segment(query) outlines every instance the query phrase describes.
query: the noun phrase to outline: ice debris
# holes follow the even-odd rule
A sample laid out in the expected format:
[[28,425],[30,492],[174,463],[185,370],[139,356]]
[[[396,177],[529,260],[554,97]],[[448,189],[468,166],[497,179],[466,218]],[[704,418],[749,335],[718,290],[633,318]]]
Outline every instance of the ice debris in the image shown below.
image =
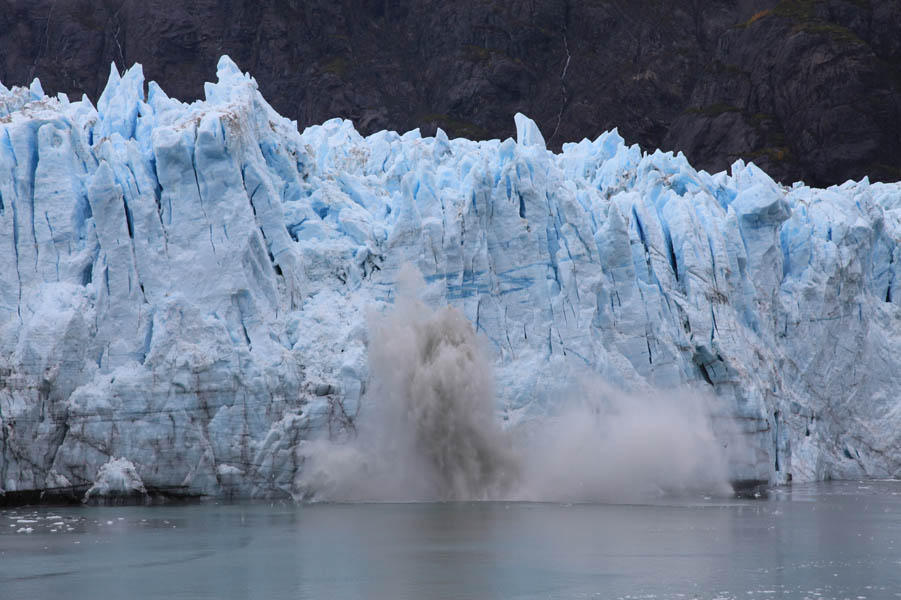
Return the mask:
[[111,459],[100,467],[94,482],[84,495],[83,502],[88,503],[107,503],[114,502],[118,503],[142,499],[147,495],[147,491],[133,463],[124,458]]

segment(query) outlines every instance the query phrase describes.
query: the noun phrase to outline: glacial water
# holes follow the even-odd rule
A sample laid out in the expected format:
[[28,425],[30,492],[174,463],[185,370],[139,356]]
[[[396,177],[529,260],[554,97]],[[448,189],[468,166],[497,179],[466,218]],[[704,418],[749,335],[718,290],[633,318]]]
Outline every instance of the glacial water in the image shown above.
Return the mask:
[[0,511],[0,599],[43,598],[276,599],[627,599],[901,598],[901,480],[827,483],[773,490],[767,498],[753,500],[696,498],[627,505],[583,505],[504,503],[375,504],[326,504],[304,505],[257,503],[137,507],[27,507]]

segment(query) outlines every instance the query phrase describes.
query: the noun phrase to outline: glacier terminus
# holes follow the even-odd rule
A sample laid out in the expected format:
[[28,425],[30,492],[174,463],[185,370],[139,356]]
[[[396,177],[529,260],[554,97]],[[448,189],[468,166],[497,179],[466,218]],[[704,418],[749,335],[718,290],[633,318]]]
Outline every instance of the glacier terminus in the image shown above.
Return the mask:
[[457,307],[485,341],[495,362],[497,419],[508,427],[538,422],[559,408],[555,384],[562,374],[588,371],[625,390],[690,388],[711,396],[718,415],[735,423],[745,451],[731,464],[732,478],[777,483],[901,475],[901,184],[851,182],[827,189],[780,185],[754,165],[736,161],[729,174],[696,171],[682,155],[629,147],[615,130],[550,152],[535,122],[516,114],[516,139],[480,141],[384,131],[363,138],[347,120],[334,119],[301,132],[267,104],[253,79],[224,56],[203,100],[187,104],[169,97],[135,65],[121,75],[114,65],[98,103],[46,95],[37,80],[29,87],[0,88],[0,489],[9,492],[125,486],[124,492],[160,490],[189,495],[301,498],[305,445],[309,440],[346,437],[368,410],[367,313],[393,305],[398,274],[408,262],[423,273],[427,305]]

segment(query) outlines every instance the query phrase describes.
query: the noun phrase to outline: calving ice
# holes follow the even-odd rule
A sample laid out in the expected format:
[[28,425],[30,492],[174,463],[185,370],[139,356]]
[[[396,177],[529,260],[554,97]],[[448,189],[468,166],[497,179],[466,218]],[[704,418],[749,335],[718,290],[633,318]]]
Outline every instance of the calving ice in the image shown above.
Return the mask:
[[[901,475],[901,292],[897,278],[901,236],[901,185],[863,181],[826,189],[779,185],[752,164],[734,163],[730,175],[695,171],[681,154],[644,153],[612,131],[550,153],[535,122],[516,115],[517,139],[478,141],[383,131],[364,138],[338,118],[300,132],[266,103],[252,78],[224,56],[203,100],[186,105],[145,81],[139,64],[121,76],[114,67],[98,104],[46,96],[38,83],[0,93],[0,485],[7,492],[52,489],[88,491],[106,463],[129,464],[139,490],[194,494],[306,497],[317,480],[333,486],[312,448],[325,442],[352,449],[369,423],[379,422],[390,373],[391,342],[369,326],[395,304],[399,274],[408,262],[424,276],[423,305],[456,311],[466,318],[448,329],[477,344],[492,373],[472,384],[490,406],[473,407],[463,425],[486,435],[501,457],[499,477],[473,495],[522,476],[515,431],[529,431],[530,440],[567,422],[574,404],[597,396],[585,378],[611,386],[593,405],[602,442],[571,448],[585,472],[607,473],[617,482],[616,464],[637,465],[653,480],[656,453],[632,444],[640,436],[659,448],[685,447],[692,460],[678,463],[687,478],[724,467],[730,478],[779,482]],[[552,487],[563,466],[551,456],[546,470],[525,480]],[[453,470],[441,489],[470,490],[470,472]],[[445,461],[446,449],[420,448],[416,432],[409,436],[429,460]],[[522,452],[551,448],[546,437]],[[444,431],[428,413],[426,431]],[[369,355],[373,339],[380,340],[378,360]]]

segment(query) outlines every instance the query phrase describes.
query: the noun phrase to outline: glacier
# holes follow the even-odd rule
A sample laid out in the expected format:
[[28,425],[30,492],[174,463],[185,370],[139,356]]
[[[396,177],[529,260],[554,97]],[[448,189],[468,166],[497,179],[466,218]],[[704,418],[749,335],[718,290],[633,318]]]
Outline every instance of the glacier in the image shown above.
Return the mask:
[[392,305],[401,266],[411,262],[424,275],[428,305],[457,307],[491,346],[497,381],[496,413],[502,423],[534,422],[555,411],[559,378],[587,369],[624,389],[696,387],[714,395],[718,412],[737,423],[748,452],[731,466],[733,478],[783,483],[838,478],[901,477],[901,194],[901,184],[850,182],[827,189],[780,185],[753,164],[737,161],[727,175],[694,170],[683,155],[629,147],[615,130],[550,152],[535,122],[516,114],[516,139],[480,141],[384,131],[363,138],[347,120],[334,119],[302,131],[267,105],[253,78],[224,56],[202,100],[188,104],[169,97],[135,65],[121,75],[114,64],[98,103],[46,95],[37,80],[28,87],[0,88],[0,487],[4,491],[89,489],[108,464],[127,464],[136,489],[214,496],[300,497],[307,441],[348,436],[367,407],[367,313]]

